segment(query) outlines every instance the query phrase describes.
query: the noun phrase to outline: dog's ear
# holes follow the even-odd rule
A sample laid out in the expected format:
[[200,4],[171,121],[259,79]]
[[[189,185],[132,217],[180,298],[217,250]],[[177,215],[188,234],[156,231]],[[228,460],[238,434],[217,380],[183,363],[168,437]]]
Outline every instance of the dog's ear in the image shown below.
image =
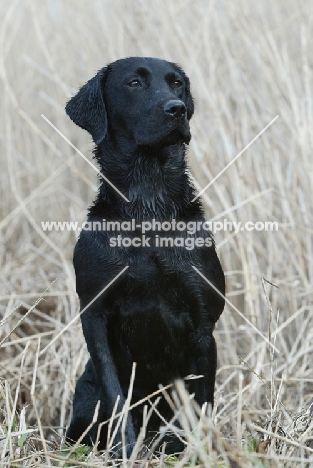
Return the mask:
[[90,133],[95,143],[99,145],[106,135],[108,125],[107,114],[103,97],[103,89],[109,70],[109,66],[102,69],[91,79],[87,83],[81,87],[77,94],[68,101],[65,108],[67,114],[74,122],[76,124]]
[[179,73],[180,74],[181,74],[184,79],[185,84],[186,100],[187,116],[188,120],[190,120],[194,112],[194,101],[192,96],[191,93],[190,85],[190,81],[183,69],[176,64],[174,64],[175,67]]

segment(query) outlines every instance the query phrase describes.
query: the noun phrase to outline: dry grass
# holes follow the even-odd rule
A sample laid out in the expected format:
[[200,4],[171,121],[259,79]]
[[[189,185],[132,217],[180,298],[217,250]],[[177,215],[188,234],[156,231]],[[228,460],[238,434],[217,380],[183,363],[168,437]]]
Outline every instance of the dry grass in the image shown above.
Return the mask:
[[[7,1],[1,2],[0,55],[1,88],[0,139],[1,154],[0,251],[1,266],[0,281],[0,466],[51,466],[64,456],[55,441],[69,421],[72,395],[77,377],[82,371],[87,355],[79,320],[66,330],[42,355],[38,354],[79,311],[71,259],[76,235],[72,232],[42,232],[41,220],[83,220],[97,188],[96,174],[39,115],[44,114],[89,158],[91,146],[89,135],[78,129],[65,117],[63,109],[67,98],[98,69],[116,58],[132,55],[158,56],[180,63],[190,75],[197,112],[192,121],[193,139],[189,150],[190,166],[198,187],[202,188],[278,114],[279,118],[203,195],[208,217],[226,218],[232,221],[279,221],[279,232],[216,233],[220,257],[227,275],[228,298],[280,351],[273,353],[259,335],[228,304],[216,330],[219,358],[216,392],[216,405],[212,418],[199,415],[190,402],[181,409],[190,449],[178,465],[228,466],[226,452],[231,452],[243,467],[262,466],[305,467],[312,463],[313,449],[308,446],[312,431],[309,408],[313,393],[312,235],[313,123],[312,56],[312,13],[310,3],[305,0],[250,1],[199,0],[155,1],[93,0]],[[74,466],[102,466],[106,461],[93,452]],[[162,457],[150,463],[162,466]],[[187,395],[175,402],[180,407]]]

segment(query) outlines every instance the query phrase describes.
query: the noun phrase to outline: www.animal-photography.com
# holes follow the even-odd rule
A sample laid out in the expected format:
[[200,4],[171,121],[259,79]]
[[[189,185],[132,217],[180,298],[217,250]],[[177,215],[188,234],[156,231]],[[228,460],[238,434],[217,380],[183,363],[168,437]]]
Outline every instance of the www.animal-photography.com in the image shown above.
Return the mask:
[[313,65],[312,54],[313,20],[309,2],[298,0],[252,2],[248,0],[142,1],[5,0],[0,6],[1,109],[0,122],[1,193],[0,202],[0,463],[1,467],[91,467],[110,466],[136,467],[307,468],[313,463],[313,322],[312,291],[313,219],[312,200],[313,164]]

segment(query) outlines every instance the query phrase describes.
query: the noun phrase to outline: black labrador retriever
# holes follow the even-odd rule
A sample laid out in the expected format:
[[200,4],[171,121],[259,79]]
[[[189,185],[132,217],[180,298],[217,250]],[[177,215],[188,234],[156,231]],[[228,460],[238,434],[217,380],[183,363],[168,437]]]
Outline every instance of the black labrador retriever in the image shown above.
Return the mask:
[[[193,200],[196,194],[186,171],[185,147],[191,139],[189,123],[194,111],[189,80],[183,70],[175,64],[155,58],[132,57],[119,60],[102,69],[67,103],[66,112],[76,124],[90,133],[96,145],[95,156],[101,168],[101,173],[110,182],[102,181],[96,201],[89,210],[88,229],[83,230],[75,247],[74,260],[78,293],[82,311],[82,326],[90,357],[83,375],[78,379],[73,402],[73,417],[67,433],[68,440],[76,441],[92,423],[97,402],[101,401],[97,421],[87,432],[81,442],[92,446],[97,439],[99,423],[109,420],[118,397],[117,412],[121,411],[127,396],[133,363],[137,363],[131,403],[136,402],[175,380],[193,374],[203,377],[189,381],[189,388],[199,406],[207,402],[213,405],[216,367],[216,345],[212,332],[224,306],[224,299],[195,271],[194,266],[224,295],[225,290],[224,275],[216,253],[211,234],[206,226],[200,199]],[[139,405],[129,413],[123,439],[130,454],[142,423],[143,406]],[[159,415],[168,420],[174,415],[166,400],[161,400],[148,423],[147,436],[158,431],[162,422]],[[179,439],[165,438],[167,454],[183,448]],[[99,428],[100,438],[98,448],[105,449],[107,442],[107,424]],[[122,429],[118,428],[114,442],[120,446],[122,442]],[[127,270],[114,281],[126,265]],[[112,283],[101,295],[101,290]]]

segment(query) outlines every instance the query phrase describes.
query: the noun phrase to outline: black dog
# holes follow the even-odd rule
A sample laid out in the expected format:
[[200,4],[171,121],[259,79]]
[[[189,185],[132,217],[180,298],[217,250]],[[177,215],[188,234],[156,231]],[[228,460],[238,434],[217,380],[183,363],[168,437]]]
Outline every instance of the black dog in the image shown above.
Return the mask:
[[[199,198],[192,202],[195,193],[186,171],[185,146],[191,139],[189,124],[194,109],[189,80],[181,68],[172,63],[153,58],[134,57],[119,60],[101,70],[79,90],[66,106],[66,112],[75,123],[90,133],[96,145],[95,155],[103,174],[120,192],[107,182],[102,183],[96,200],[89,211],[88,222],[114,222],[119,232],[107,229],[83,230],[75,248],[74,259],[78,293],[82,309],[86,308],[81,317],[84,335],[91,358],[77,383],[73,406],[73,418],[67,434],[69,440],[77,440],[92,422],[97,400],[101,401],[97,422],[83,439],[83,443],[91,445],[97,440],[98,423],[109,420],[118,395],[119,401],[116,411],[121,411],[127,395],[133,363],[137,363],[132,402],[136,402],[157,390],[160,384],[165,385],[190,374],[203,375],[200,379],[191,380],[189,391],[194,393],[198,404],[213,403],[214,386],[216,369],[216,346],[212,332],[224,306],[224,299],[199,276],[193,265],[223,294],[225,289],[223,272],[214,247],[211,234],[203,225],[205,221]],[[142,405],[132,410],[127,420],[125,436],[129,454],[142,424]],[[165,400],[158,403],[157,409],[167,421],[174,415]],[[159,430],[161,421],[155,413],[151,418],[147,430],[151,434]],[[105,449],[107,441],[107,424],[101,428],[99,448]],[[167,453],[182,449],[178,439],[167,445]],[[102,294],[98,295],[125,267],[129,268]],[[115,440],[116,444],[121,443],[122,435],[119,428]],[[149,232],[142,232],[151,226]]]

